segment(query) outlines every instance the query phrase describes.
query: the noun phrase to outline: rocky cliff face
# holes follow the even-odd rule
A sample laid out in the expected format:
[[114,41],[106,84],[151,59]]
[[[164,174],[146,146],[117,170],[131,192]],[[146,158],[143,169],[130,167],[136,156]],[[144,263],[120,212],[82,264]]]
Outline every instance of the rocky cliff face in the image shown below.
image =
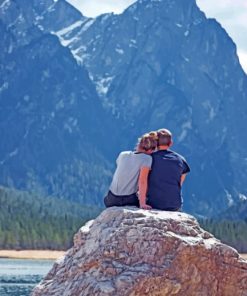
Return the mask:
[[95,295],[134,296],[141,296],[145,295],[154,296],[176,295],[187,296],[196,295],[209,296],[247,296],[247,261],[239,257],[238,253],[232,248],[222,244],[211,235],[200,228],[197,222],[193,217],[183,213],[175,212],[147,211],[137,209],[131,208],[110,208],[104,211],[98,218],[81,228],[74,238],[74,246],[66,253],[65,257],[56,262],[51,270],[45,278],[33,291],[32,296],[66,295],[83,296]]
[[[185,206],[188,210],[202,214],[211,214],[221,208],[226,208],[247,193],[245,186],[247,170],[245,148],[247,144],[247,135],[240,127],[245,125],[247,110],[247,78],[239,64],[235,45],[217,21],[213,19],[207,19],[194,0],[163,0],[159,1],[139,0],[119,15],[106,14],[95,19],[86,29],[80,28],[59,35],[60,40],[70,48],[76,59],[80,59],[87,68],[105,107],[111,110],[113,114],[124,122],[123,130],[128,131],[132,130],[130,140],[138,136],[139,132],[164,126],[169,128],[174,132],[176,149],[187,157],[192,167],[192,171],[184,192],[186,197]],[[205,188],[206,183],[211,185]]]
[[[40,188],[46,193],[87,202],[100,203],[109,182],[111,172],[109,163],[121,149],[130,149],[142,132],[166,126],[174,132],[175,149],[185,156],[192,167],[192,171],[184,186],[185,210],[204,215],[212,215],[239,201],[243,196],[247,196],[246,185],[247,166],[246,156],[247,135],[245,131],[247,116],[247,78],[239,63],[235,45],[221,26],[214,19],[207,19],[194,0],[138,0],[120,15],[104,14],[94,19],[85,17],[63,0],[26,1],[16,0],[5,0],[0,3],[0,28],[4,42],[1,46],[0,90],[2,115],[1,128],[4,139],[8,139],[8,146],[1,140],[0,159],[3,169],[0,178],[1,184],[27,189],[31,188],[36,191]],[[27,165],[23,161],[27,155],[34,155],[30,145],[26,146],[24,155],[20,153],[24,139],[36,147],[42,147],[43,156],[38,155]],[[56,127],[43,137],[42,146],[35,136],[48,127],[45,122],[52,122]],[[48,153],[47,146],[62,147],[63,153]],[[38,124],[32,126],[33,133],[26,133],[31,122],[36,121],[37,116]],[[14,122],[18,122],[20,126],[16,132]],[[30,106],[31,102],[37,106],[36,111]],[[110,136],[111,142],[106,141],[104,135]],[[42,170],[40,158],[47,169]],[[50,167],[54,155],[55,167]],[[57,116],[57,107],[61,116]],[[43,114],[43,119],[36,114]],[[74,146],[79,152],[75,154]],[[79,104],[69,104],[75,101]]]
[[[0,90],[1,102],[0,115],[1,119],[0,126],[1,133],[0,154],[0,182],[6,186],[25,189],[44,195],[50,194],[69,199],[80,200],[80,202],[97,204],[99,198],[106,189],[111,173],[111,167],[106,157],[108,148],[105,144],[104,137],[101,128],[103,122],[106,129],[112,124],[111,116],[101,106],[95,87],[89,77],[87,70],[82,66],[78,65],[69,49],[62,46],[57,36],[48,32],[51,25],[55,30],[60,28],[61,23],[68,25],[79,18],[83,18],[80,13],[63,1],[16,1],[3,1],[0,7],[1,20],[0,25],[0,32],[4,43],[1,42]],[[61,20],[64,16],[66,10],[66,20]]]

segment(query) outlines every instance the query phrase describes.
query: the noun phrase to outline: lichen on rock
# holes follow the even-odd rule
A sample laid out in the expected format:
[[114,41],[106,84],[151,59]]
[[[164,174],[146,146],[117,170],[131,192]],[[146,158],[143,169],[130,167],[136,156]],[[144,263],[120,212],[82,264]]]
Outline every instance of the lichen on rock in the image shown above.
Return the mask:
[[74,246],[58,261],[54,264],[51,270],[40,284],[34,289],[32,296],[125,296],[168,296],[172,295],[195,296],[247,296],[247,262],[239,256],[236,250],[222,243],[200,227],[195,218],[187,214],[179,212],[169,212],[153,210],[149,211],[139,209],[132,207],[113,207],[105,210],[94,220],[89,222],[78,231],[74,238]]

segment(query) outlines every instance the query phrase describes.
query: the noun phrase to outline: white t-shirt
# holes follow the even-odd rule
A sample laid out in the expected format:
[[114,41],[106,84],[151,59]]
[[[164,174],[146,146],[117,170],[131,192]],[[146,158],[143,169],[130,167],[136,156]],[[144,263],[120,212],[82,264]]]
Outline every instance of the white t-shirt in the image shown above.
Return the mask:
[[120,153],[116,161],[117,165],[116,171],[115,171],[112,182],[110,186],[110,191],[115,195],[128,195],[138,192],[138,181],[141,167],[147,167],[151,169],[152,162],[152,158],[149,154],[135,152],[131,151],[125,151]]

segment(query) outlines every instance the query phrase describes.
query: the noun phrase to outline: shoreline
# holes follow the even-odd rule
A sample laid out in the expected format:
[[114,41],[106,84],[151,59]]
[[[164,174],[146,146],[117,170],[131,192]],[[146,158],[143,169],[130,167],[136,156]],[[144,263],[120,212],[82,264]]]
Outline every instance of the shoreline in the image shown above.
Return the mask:
[[0,259],[38,259],[55,260],[61,257],[65,254],[65,251],[42,250],[0,250]]
[[[55,260],[61,257],[65,254],[66,251],[42,250],[0,250],[0,259],[38,259]],[[245,254],[240,254],[240,256],[246,260],[247,260],[247,253]]]

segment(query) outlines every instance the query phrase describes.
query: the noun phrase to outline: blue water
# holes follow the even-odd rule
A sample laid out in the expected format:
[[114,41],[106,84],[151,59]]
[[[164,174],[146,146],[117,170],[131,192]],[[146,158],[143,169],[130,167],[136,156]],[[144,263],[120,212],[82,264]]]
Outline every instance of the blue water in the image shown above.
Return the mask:
[[29,296],[34,286],[41,281],[41,280],[48,272],[51,268],[54,262],[53,260],[40,260],[18,259],[0,259],[0,296]]

